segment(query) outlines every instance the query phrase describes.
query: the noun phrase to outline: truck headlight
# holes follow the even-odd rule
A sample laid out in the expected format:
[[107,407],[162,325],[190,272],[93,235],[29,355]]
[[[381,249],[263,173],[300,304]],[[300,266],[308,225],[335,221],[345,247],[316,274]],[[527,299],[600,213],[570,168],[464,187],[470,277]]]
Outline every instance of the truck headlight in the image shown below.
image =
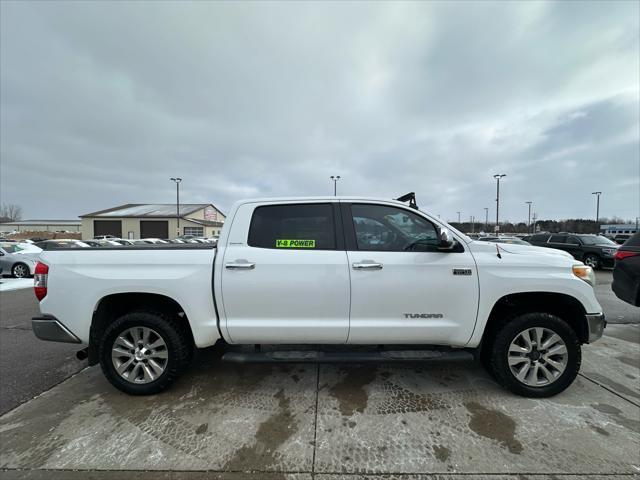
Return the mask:
[[614,256],[617,250],[612,248],[606,248],[602,249],[602,251],[605,255],[610,256]]
[[583,280],[589,284],[593,287],[595,287],[596,283],[595,275],[593,269],[588,266],[580,264],[575,264],[572,268],[574,275]]

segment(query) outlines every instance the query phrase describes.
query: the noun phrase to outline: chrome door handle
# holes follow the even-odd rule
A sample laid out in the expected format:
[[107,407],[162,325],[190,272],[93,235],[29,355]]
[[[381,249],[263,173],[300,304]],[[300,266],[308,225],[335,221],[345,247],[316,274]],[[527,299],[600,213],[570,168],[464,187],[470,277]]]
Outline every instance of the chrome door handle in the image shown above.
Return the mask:
[[231,263],[226,263],[225,266],[228,269],[254,269],[255,267],[255,263],[247,262],[229,262]]
[[353,263],[352,265],[353,269],[363,269],[374,270],[378,270],[383,268],[383,264],[379,263],[366,263],[362,262],[364,263]]

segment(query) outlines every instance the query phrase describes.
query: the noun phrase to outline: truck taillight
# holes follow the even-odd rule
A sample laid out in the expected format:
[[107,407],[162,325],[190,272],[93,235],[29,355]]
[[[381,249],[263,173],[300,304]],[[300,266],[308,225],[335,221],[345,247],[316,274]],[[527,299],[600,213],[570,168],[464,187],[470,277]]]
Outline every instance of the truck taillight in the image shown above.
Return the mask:
[[628,251],[624,251],[618,250],[616,254],[615,255],[615,259],[618,260],[622,260],[622,259],[634,256],[640,255],[640,253],[636,252]]
[[35,295],[40,302],[47,294],[47,280],[48,276],[49,266],[41,262],[37,262],[35,269],[34,278],[34,289]]

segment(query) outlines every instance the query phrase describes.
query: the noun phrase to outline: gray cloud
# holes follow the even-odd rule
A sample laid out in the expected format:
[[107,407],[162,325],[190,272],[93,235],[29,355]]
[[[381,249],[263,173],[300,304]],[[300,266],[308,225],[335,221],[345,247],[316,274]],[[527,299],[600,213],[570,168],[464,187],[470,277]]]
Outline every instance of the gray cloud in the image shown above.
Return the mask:
[[329,174],[343,175],[338,188],[344,194],[392,197],[414,189],[423,207],[452,220],[458,210],[483,219],[485,206],[495,212],[493,173],[507,173],[501,197],[504,218],[519,220],[526,216],[525,200],[534,200],[534,209],[543,218],[593,216],[592,190],[603,190],[601,214],[633,218],[640,215],[640,8],[637,2],[588,2],[427,2],[423,3],[251,2],[0,2],[0,182],[2,201],[21,204],[28,217],[69,217],[126,202],[172,202],[174,194],[170,176],[183,176],[183,199],[190,202],[212,201],[227,210],[233,201],[249,196],[330,194]]

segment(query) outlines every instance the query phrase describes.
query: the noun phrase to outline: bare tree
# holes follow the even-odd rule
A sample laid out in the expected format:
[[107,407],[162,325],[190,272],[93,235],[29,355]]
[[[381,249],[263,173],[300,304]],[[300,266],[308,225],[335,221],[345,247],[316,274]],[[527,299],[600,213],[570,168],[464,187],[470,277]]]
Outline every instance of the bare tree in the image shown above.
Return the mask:
[[22,219],[22,207],[18,205],[14,204],[3,204],[0,208],[0,217],[8,219],[8,221],[18,221]]

